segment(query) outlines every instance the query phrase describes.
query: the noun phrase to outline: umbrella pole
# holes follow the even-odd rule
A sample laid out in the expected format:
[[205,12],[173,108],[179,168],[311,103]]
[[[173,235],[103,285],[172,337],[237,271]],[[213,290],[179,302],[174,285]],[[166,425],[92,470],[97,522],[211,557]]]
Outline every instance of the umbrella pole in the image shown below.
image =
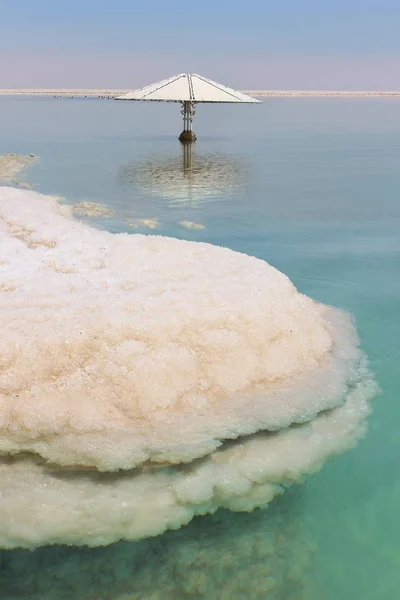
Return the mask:
[[182,102],[183,107],[181,113],[183,116],[183,130],[178,139],[183,143],[191,143],[196,140],[196,136],[192,130],[192,122],[193,116],[195,112],[194,110],[193,103],[189,101]]

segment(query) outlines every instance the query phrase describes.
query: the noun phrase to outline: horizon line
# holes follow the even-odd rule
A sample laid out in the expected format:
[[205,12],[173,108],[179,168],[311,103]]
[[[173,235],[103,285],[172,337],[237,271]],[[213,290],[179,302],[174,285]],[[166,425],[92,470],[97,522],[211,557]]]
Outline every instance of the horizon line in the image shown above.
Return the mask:
[[[349,97],[354,96],[377,97],[396,97],[400,96],[400,91],[392,90],[331,90],[327,89],[321,90],[285,90],[237,90],[243,93],[251,96],[274,97],[288,97],[292,96],[303,97],[335,97],[345,96]],[[132,88],[127,89],[113,88],[0,88],[0,96],[16,95],[69,96],[108,96],[121,95],[126,93],[133,92]]]

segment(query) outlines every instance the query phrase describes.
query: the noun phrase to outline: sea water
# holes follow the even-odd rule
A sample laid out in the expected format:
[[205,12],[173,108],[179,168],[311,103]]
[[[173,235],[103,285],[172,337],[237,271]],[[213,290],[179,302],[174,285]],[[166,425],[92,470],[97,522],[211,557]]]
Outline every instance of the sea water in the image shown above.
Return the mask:
[[398,597],[400,556],[399,390],[400,326],[400,101],[396,99],[325,99],[309,98],[267,99],[258,106],[198,106],[194,126],[199,139],[191,149],[184,149],[176,139],[180,129],[178,105],[151,105],[90,99],[17,98],[0,98],[0,153],[35,154],[39,157],[19,180],[40,192],[56,195],[74,207],[76,217],[113,232],[150,233],[223,245],[264,259],[286,273],[301,291],[318,300],[343,308],[354,314],[362,343],[383,393],[374,401],[368,436],[354,450],[325,465],[319,474],[287,492],[266,510],[243,515],[220,510],[216,515],[196,518],[188,527],[153,539],[95,549],[60,547],[26,551],[0,551],[0,599],[134,600],[195,598],[220,599],[252,598],[328,600],[344,599],[389,600]]

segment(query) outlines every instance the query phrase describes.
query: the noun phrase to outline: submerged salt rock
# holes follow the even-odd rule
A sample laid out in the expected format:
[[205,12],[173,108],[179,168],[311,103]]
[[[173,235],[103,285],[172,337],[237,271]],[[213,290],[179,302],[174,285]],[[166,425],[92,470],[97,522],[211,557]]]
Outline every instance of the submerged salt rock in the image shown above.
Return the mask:
[[73,214],[77,216],[89,217],[111,217],[115,212],[115,210],[111,208],[101,204],[94,202],[87,201],[83,201],[73,205],[72,210]]
[[157,219],[151,218],[126,218],[125,221],[130,228],[136,229],[141,228],[156,229],[160,227],[161,223]]
[[0,286],[3,290],[0,311],[0,366],[1,370],[0,421],[0,452],[31,451],[59,465],[88,465],[103,470],[129,469],[148,461],[173,462],[188,461],[212,452],[223,441],[263,429],[276,430],[311,419],[320,411],[342,403],[358,352],[354,330],[344,313],[319,305],[298,292],[285,275],[261,260],[222,248],[165,238],[102,232],[65,218],[55,200],[36,193],[2,188],[0,194],[0,225],[1,245]]
[[194,222],[185,220],[178,222],[180,223],[178,224],[187,229],[200,230],[206,229],[205,228],[205,226],[199,223]]
[[[132,544],[116,544],[111,547],[89,551],[85,548],[67,547],[55,549],[48,547],[32,552],[0,553],[0,583],[10,599],[53,600],[60,598],[86,600],[105,598],[116,600],[180,600],[187,597],[211,600],[243,600],[244,596],[256,600],[265,600],[265,595],[257,591],[264,581],[275,580],[275,590],[268,595],[268,600],[309,600],[310,596],[303,588],[315,548],[315,542],[302,513],[303,490],[299,489],[290,493],[267,511],[258,511],[252,514],[235,514],[221,510],[217,515],[199,519],[190,526],[182,530]],[[108,577],[99,577],[99,573],[107,573]]]
[[32,154],[26,156],[12,153],[0,156],[0,180],[11,182],[28,166],[33,162],[38,160],[36,156]]

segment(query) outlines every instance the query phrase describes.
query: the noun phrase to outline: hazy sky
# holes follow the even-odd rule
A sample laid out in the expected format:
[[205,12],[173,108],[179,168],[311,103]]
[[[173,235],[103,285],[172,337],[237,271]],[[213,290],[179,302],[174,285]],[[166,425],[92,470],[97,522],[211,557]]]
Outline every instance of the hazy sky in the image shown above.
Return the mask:
[[241,89],[400,89],[400,0],[188,0],[0,0],[0,87],[108,87],[135,88],[183,71],[196,72]]

